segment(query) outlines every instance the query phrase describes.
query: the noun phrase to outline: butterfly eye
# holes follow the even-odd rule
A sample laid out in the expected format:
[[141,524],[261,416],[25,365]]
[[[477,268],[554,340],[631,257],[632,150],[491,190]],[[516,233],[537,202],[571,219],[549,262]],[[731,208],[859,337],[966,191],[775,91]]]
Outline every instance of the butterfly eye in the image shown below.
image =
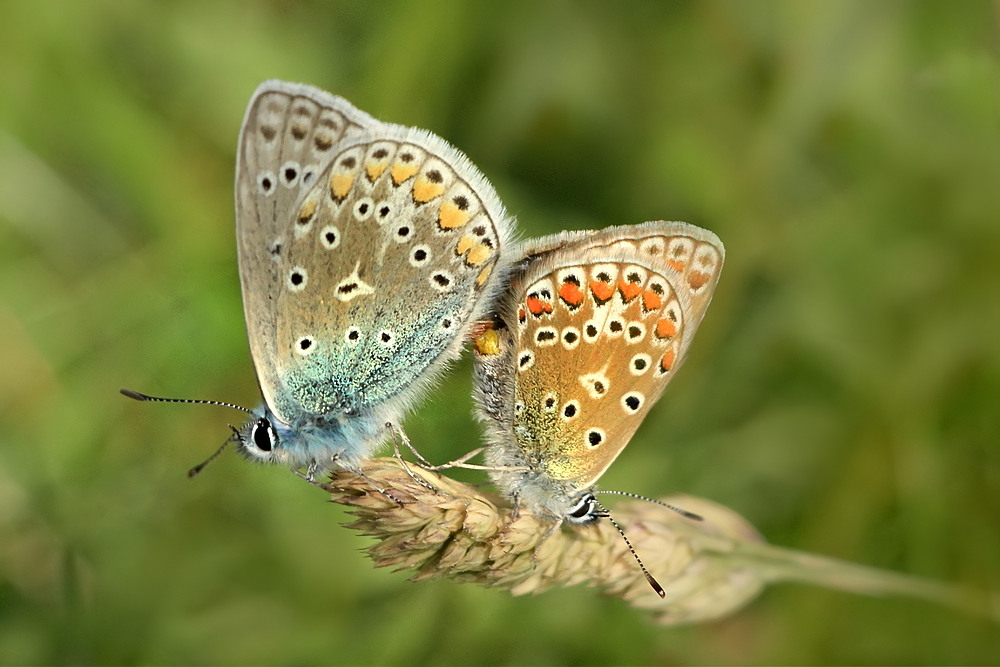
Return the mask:
[[273,428],[270,423],[266,418],[261,418],[255,423],[251,434],[251,438],[255,446],[262,451],[269,452],[272,450],[275,438]]
[[580,497],[576,505],[567,512],[566,518],[569,522],[577,524],[590,523],[597,520],[601,516],[597,509],[597,504],[596,499],[593,494],[587,493]]

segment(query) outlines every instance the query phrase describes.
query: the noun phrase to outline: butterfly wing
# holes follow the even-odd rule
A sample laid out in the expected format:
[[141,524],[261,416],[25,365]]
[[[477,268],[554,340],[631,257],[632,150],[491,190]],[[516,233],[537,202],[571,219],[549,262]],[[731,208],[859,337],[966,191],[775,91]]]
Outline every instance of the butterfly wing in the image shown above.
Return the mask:
[[485,399],[486,410],[505,433],[494,433],[494,442],[514,441],[516,449],[508,452],[514,460],[530,466],[559,489],[584,490],[594,483],[621,452],[679,367],[711,299],[724,258],[724,247],[714,234],[684,223],[654,222],[636,226],[614,227],[599,232],[545,238],[525,248],[526,259],[511,280],[511,291],[500,312],[507,327],[503,354],[512,379],[496,390],[506,397]]
[[[274,90],[251,103],[240,155],[254,154],[241,161],[237,204],[252,206],[239,222],[241,269],[251,347],[264,397],[277,418],[289,425],[320,424],[328,417],[367,417],[370,421],[395,419],[461,346],[463,333],[497,283],[500,271],[495,271],[510,232],[510,223],[492,187],[464,155],[430,132],[376,122],[333,96],[294,97]],[[285,125],[273,136],[281,145],[264,150],[258,146],[267,139],[264,128],[280,124],[268,120],[271,101],[289,98],[286,112],[273,112]],[[307,163],[322,148],[311,183],[286,177],[284,167],[288,162]],[[329,115],[347,131],[318,145],[315,138]],[[294,129],[308,116],[298,110],[300,104],[315,110],[312,134]],[[260,184],[273,172],[278,177],[270,194]]]

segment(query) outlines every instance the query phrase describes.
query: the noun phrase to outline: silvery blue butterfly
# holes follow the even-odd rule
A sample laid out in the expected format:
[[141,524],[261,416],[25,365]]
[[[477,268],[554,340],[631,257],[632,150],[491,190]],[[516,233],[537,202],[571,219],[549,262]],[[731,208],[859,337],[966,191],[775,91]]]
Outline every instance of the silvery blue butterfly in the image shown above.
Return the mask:
[[519,507],[561,520],[582,524],[607,515],[594,497],[594,485],[625,447],[682,362],[710,302],[724,261],[724,246],[714,233],[681,222],[651,222],[590,232],[565,233],[529,242],[522,248],[496,312],[495,324],[477,337],[475,375],[480,410],[489,433],[486,457],[494,484]]
[[[472,325],[495,296],[506,271],[505,252],[513,226],[492,186],[464,155],[431,132],[380,122],[338,97],[307,85],[268,80],[256,90],[247,108],[238,143],[235,202],[239,268],[250,348],[264,404],[234,436],[240,450],[250,459],[316,470],[333,466],[355,468],[376,450],[449,362],[457,356]],[[156,400],[135,392],[123,391],[133,398]]]

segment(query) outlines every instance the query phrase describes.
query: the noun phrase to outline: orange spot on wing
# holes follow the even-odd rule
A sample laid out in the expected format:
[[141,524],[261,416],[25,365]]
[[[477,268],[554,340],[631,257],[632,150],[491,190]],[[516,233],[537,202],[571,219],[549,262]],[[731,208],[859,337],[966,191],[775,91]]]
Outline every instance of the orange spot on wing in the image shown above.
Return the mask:
[[479,266],[488,259],[491,254],[490,248],[483,244],[478,244],[469,251],[466,257],[466,263],[471,266]]
[[373,182],[379,178],[388,166],[386,162],[371,162],[366,165],[366,171],[367,177],[370,182]]
[[663,355],[660,361],[660,368],[662,372],[666,372],[670,371],[674,363],[675,359],[675,353],[672,347]]
[[590,290],[598,301],[604,302],[610,299],[614,293],[614,287],[607,283],[600,281],[592,281],[590,284]]
[[460,256],[466,253],[475,245],[477,240],[476,237],[469,235],[464,235],[458,242],[455,249],[455,254]]
[[523,324],[526,320],[526,312],[524,308],[519,308],[518,313],[518,321]]
[[298,223],[303,224],[308,223],[315,213],[317,208],[317,202],[315,199],[308,201],[302,206],[298,215]]
[[637,296],[641,291],[641,286],[637,283],[628,282],[620,279],[618,287],[621,292],[626,304]]
[[483,243],[479,243],[476,237],[469,235],[465,235],[457,242],[455,250],[455,255],[460,256],[465,255],[465,260],[466,264],[473,267],[477,267],[481,265],[491,256],[492,252],[491,248]]
[[354,177],[354,173],[335,173],[331,176],[330,183],[331,196],[338,201],[342,201],[350,191],[353,184]]
[[491,264],[483,269],[477,277],[476,282],[476,286],[482,287],[488,279],[491,273],[492,266]]
[[562,300],[572,307],[577,307],[582,303],[584,296],[578,285],[572,282],[567,282],[562,284],[559,290],[559,295]]
[[682,260],[672,259],[668,259],[666,263],[673,269],[679,272],[683,272],[686,266],[686,262]]
[[[530,313],[537,317],[541,316],[545,311],[546,303],[534,296],[529,296],[526,300],[526,305]],[[551,311],[551,305],[550,307],[550,313]]]
[[393,166],[391,172],[391,176],[394,183],[397,186],[413,176],[417,171],[417,165],[413,163],[396,162]]
[[446,201],[440,208],[438,220],[438,227],[445,229],[452,229],[460,227],[464,225],[468,222],[470,217],[468,212],[461,210],[456,204],[451,201]]
[[652,290],[645,290],[642,295],[642,302],[643,308],[646,312],[658,309],[662,306],[662,298]]
[[413,197],[416,202],[421,203],[425,203],[441,195],[444,191],[444,185],[440,183],[436,183],[422,177],[416,181],[413,187]]
[[676,324],[667,318],[660,318],[656,325],[655,335],[660,339],[671,338],[676,335]]
[[696,291],[702,288],[711,279],[711,275],[700,271],[692,271],[688,276],[687,281],[692,290]]

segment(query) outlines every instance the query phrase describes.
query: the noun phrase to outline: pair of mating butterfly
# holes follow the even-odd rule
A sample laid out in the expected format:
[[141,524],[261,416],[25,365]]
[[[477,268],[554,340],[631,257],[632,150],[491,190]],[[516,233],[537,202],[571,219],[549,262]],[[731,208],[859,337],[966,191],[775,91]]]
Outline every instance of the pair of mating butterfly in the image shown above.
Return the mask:
[[[236,209],[239,265],[250,346],[265,404],[234,437],[240,450],[252,459],[317,470],[337,466],[357,469],[377,448],[468,339],[474,337],[477,396],[491,438],[485,455],[494,483],[521,508],[575,522],[586,522],[607,514],[593,496],[593,485],[623,449],[680,364],[709,303],[722,265],[725,250],[715,234],[684,223],[660,222],[557,235],[513,245],[512,223],[490,183],[463,154],[430,132],[380,122],[340,98],[309,86],[269,80],[260,86],[249,103],[239,138],[236,175]],[[156,399],[125,390],[133,399]]]

